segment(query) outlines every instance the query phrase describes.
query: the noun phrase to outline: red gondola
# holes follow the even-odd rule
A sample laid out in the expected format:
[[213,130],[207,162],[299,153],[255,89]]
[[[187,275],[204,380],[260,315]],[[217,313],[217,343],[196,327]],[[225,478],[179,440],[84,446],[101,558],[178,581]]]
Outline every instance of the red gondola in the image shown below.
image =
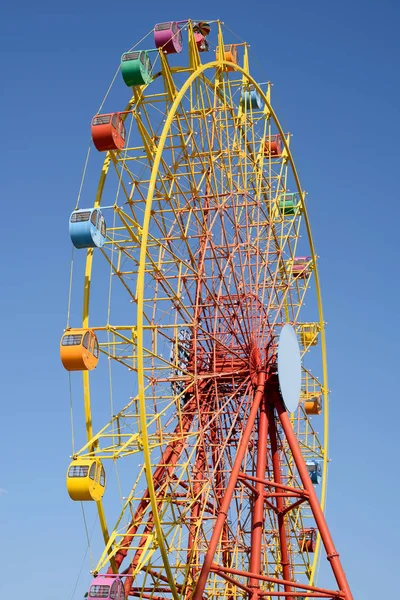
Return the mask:
[[301,552],[306,552],[311,553],[315,552],[317,536],[317,530],[314,528],[308,528],[301,531],[299,539]]
[[281,137],[278,133],[277,135],[273,135],[265,141],[264,152],[264,156],[269,157],[269,156],[273,157],[277,157],[281,155],[282,151],[282,142]]
[[101,151],[120,150],[124,148],[126,135],[125,132],[125,127],[121,115],[118,113],[97,115],[93,118],[92,123],[91,130],[93,142],[97,150]]

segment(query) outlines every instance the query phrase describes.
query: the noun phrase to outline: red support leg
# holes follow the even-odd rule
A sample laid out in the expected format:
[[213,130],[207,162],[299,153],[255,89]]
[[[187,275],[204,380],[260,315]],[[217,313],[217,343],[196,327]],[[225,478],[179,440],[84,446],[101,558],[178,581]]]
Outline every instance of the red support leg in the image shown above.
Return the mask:
[[[284,505],[282,496],[276,496],[277,515],[279,536],[280,548],[280,559],[282,568],[283,580],[290,580],[292,576],[290,569],[289,555],[286,531],[285,522]],[[268,408],[269,432],[274,477],[274,481],[278,484],[282,484],[281,473],[281,469],[277,439],[277,435],[275,422],[274,407],[270,404]],[[285,584],[284,587],[284,592],[291,592],[293,588]],[[288,595],[288,600],[292,600],[294,599]]]
[[340,590],[344,593],[345,600],[353,600],[353,598],[343,569],[329,530],[323,513],[312,483],[295,434],[293,430],[287,413],[279,396],[275,396],[275,405],[278,415],[302,482],[305,489],[309,495],[308,501],[321,536],[327,555],[327,559],[330,561],[335,578]]
[[[219,453],[218,446],[223,444],[223,440],[218,436],[219,430],[214,422],[211,427],[210,437],[212,448],[212,455],[213,465],[215,472],[215,492],[217,507],[219,511],[225,487],[225,482],[224,465],[220,463],[217,469],[217,466],[219,458]],[[229,541],[229,537],[227,524],[225,521],[222,531],[222,542],[224,549],[222,553],[222,561],[224,566],[228,567],[230,564],[230,553],[228,549]]]
[[[261,573],[262,559],[262,539],[264,524],[265,501],[264,496],[264,484],[258,481],[256,484],[257,495],[254,500],[253,507],[251,539],[250,571],[254,573]],[[257,458],[256,477],[262,481],[265,477],[266,472],[267,454],[268,421],[265,395],[261,402],[258,428],[257,451]],[[259,589],[259,580],[255,579],[249,579],[249,587]]]

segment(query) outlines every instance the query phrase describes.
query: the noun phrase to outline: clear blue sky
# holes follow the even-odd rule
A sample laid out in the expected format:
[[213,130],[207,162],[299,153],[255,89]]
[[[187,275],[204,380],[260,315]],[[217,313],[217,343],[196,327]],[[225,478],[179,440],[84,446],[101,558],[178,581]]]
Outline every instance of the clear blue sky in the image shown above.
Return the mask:
[[[399,65],[399,4],[393,1],[279,2],[220,2],[205,0],[188,13],[188,2],[176,1],[170,11],[163,2],[107,3],[103,0],[61,3],[20,1],[3,7],[0,46],[2,133],[0,196],[4,214],[2,266],[2,426],[0,437],[2,456],[0,478],[1,598],[21,595],[32,600],[70,600],[86,548],[80,508],[67,498],[64,481],[70,450],[68,379],[59,362],[58,342],[65,323],[71,250],[66,223],[76,197],[89,137],[89,124],[118,65],[121,54],[160,21],[172,18],[219,18],[251,45],[252,53],[258,60],[257,75],[273,81],[273,104],[285,129],[294,133],[293,150],[303,187],[308,191],[309,211],[320,267],[325,316],[328,323],[328,355],[332,406],[328,506],[328,519],[356,599],[396,598],[395,579],[399,562],[399,518],[395,505],[400,489],[398,473],[399,435],[396,408],[399,396],[399,308],[398,243],[400,96]],[[81,598],[89,580],[86,564],[75,598]]]

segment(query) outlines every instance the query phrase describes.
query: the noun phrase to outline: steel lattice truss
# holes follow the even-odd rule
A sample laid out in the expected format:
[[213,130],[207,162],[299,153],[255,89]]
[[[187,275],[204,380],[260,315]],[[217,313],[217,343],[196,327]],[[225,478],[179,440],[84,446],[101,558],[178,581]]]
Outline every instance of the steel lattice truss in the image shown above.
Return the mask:
[[[241,101],[241,91],[255,84],[250,75],[246,44],[243,67],[229,74],[221,61],[203,67],[188,24],[189,63],[184,67],[171,67],[163,52],[159,56],[159,71],[152,85],[136,88],[124,114],[129,138],[124,151],[106,154],[94,206],[113,205],[113,222],[108,218],[107,242],[95,260],[103,262],[104,283],[111,272],[108,316],[90,305],[90,325],[99,337],[102,359],[111,359],[114,381],[121,369],[130,371],[138,386],[129,388],[124,399],[118,387],[119,410],[102,426],[93,431],[89,378],[84,374],[85,411],[88,441],[76,454],[81,457],[95,456],[118,467],[128,491],[119,514],[110,519],[100,502],[98,506],[105,544],[95,571],[123,572],[126,593],[139,598],[242,598],[253,594],[269,598],[285,592],[287,597],[306,597],[307,586],[314,586],[319,543],[315,552],[309,552],[302,539],[304,530],[319,527],[284,423],[275,372],[277,342],[283,324],[291,322],[301,339],[302,332],[312,330],[315,336],[302,344],[303,370],[302,397],[298,411],[288,421],[304,460],[320,460],[326,480],[327,400],[324,330],[314,249],[311,241],[304,200],[290,151],[290,134],[284,134],[271,107],[269,85],[263,94],[263,108],[256,110]],[[317,434],[303,404],[307,399],[324,396],[324,437]],[[92,274],[94,250],[87,250],[83,327],[89,326],[89,293],[96,280]],[[222,522],[203,588],[199,587],[213,533]],[[279,207],[282,196],[296,191],[299,203],[289,215]],[[265,151],[274,135],[283,135],[283,152],[276,157]],[[300,277],[292,270],[296,256],[308,255]],[[319,597],[351,597],[344,588],[339,592],[320,591]],[[323,380],[313,375],[306,361],[322,370]],[[297,594],[283,579],[301,584]],[[320,500],[323,507],[325,483],[322,479]],[[225,506],[230,484],[232,494],[226,510]],[[238,476],[231,480],[239,459]],[[222,31],[219,27],[219,46],[223,44]],[[319,593],[309,588],[309,598]]]

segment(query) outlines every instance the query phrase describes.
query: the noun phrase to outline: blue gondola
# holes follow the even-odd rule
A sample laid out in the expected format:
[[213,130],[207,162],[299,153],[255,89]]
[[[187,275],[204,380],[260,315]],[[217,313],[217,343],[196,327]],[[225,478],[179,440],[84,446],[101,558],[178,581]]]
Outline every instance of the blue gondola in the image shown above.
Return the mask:
[[101,247],[104,245],[106,238],[106,225],[104,217],[99,209],[95,209],[83,209],[75,210],[71,215],[69,225],[69,231],[72,243],[77,249]]
[[241,99],[241,105],[249,109],[250,105],[253,109],[259,110],[262,106],[262,101],[261,97],[258,92],[254,89],[242,90]]
[[322,479],[322,468],[320,463],[316,460],[311,460],[306,462],[306,464],[311,480],[313,484],[320,484]]

